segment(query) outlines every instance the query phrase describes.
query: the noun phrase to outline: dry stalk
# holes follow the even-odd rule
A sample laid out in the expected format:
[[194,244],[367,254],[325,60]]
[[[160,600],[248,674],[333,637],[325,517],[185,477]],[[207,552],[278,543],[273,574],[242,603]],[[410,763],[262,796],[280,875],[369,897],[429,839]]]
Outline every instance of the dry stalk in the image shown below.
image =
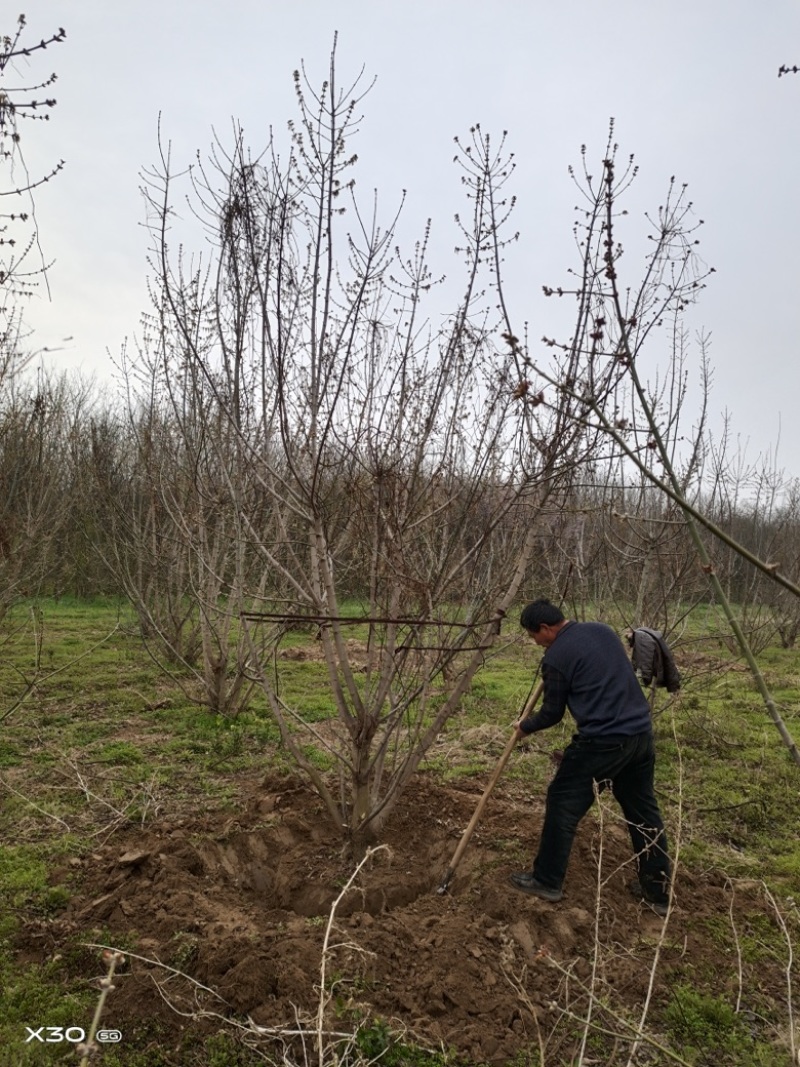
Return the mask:
[[72,769],[78,784],[85,797],[88,804],[91,800],[95,800],[102,806],[109,809],[116,817],[118,821],[124,821],[126,818],[127,807],[125,811],[121,811],[110,802],[92,791],[89,787],[75,760],[68,758],[64,758],[64,763]]
[[800,1064],[800,1051],[798,1051],[797,1036],[795,1029],[793,1006],[793,993],[792,972],[794,960],[792,938],[784,916],[775,898],[766,885],[762,883],[765,895],[773,909],[787,948],[787,958],[785,971],[788,1021],[788,1038],[792,1063]]
[[[363,858],[358,864],[340,893],[331,906],[323,942],[320,969],[320,984],[317,1017],[317,1032],[316,1048],[319,1067],[324,1067],[326,1043],[323,1041],[325,1013],[331,998],[331,991],[327,989],[327,966],[330,952],[332,948],[330,940],[333,929],[336,912],[339,905],[350,890],[365,865],[377,852],[388,849],[386,845],[380,845],[374,848],[368,848]],[[357,946],[350,946],[360,951]]]
[[[311,1027],[302,1021],[299,1011],[295,1006],[295,1028],[291,1029],[275,1027],[265,1027],[255,1023],[248,1017],[249,1028],[243,1028],[242,1040],[248,1047],[261,1054],[247,1039],[249,1033],[258,1037],[266,1037],[273,1041],[279,1041],[282,1046],[282,1061],[285,1067],[297,1067],[297,1058],[289,1039],[299,1041],[302,1051],[302,1065],[310,1065],[313,1053],[306,1042],[313,1031]],[[326,1037],[338,1042],[352,1041],[352,1034],[334,1031],[328,1031]]]
[[100,1048],[95,1042],[95,1036],[97,1031],[108,994],[114,990],[113,977],[117,964],[125,962],[125,957],[121,951],[114,949],[104,949],[102,958],[108,963],[108,970],[106,976],[100,980],[100,993],[88,1034],[85,1042],[77,1045],[76,1050],[82,1057],[80,1067],[88,1067],[90,1058]]
[[588,1003],[576,1067],[580,1067],[583,1063],[591,1026],[593,1007],[597,993],[598,969],[601,951],[600,932],[600,922],[603,882],[602,878],[604,851],[604,810],[597,782],[594,782],[595,806],[598,816],[600,829],[599,838],[600,843],[596,866],[597,874],[594,916],[593,946]]
[[[314,1031],[314,1054],[318,1067],[326,1067],[327,1063],[336,1064],[340,1059],[337,1050],[347,1054],[352,1051],[355,1035],[351,1032],[327,1030],[324,1024],[326,1012],[330,1003],[332,990],[328,984],[327,970],[331,952],[344,946],[357,951],[364,951],[352,943],[334,943],[332,939],[337,909],[368,861],[379,851],[386,850],[388,846],[380,845],[367,851],[332,904],[326,926],[321,955],[319,1000]],[[283,1042],[285,1048],[284,1059],[286,1063],[289,1039],[298,1040],[302,1043],[304,1064],[311,1062],[306,1044],[310,1030],[299,1021],[295,1029],[257,1026],[249,1017],[247,1025],[213,1011],[197,1006],[188,1011],[181,1009],[167,993],[162,983],[155,982],[159,994],[170,1009],[179,1015],[190,1019],[212,1018],[240,1032],[240,1037],[251,1035]],[[157,960],[128,952],[131,958],[168,972],[169,978],[182,977],[198,991],[209,993],[225,1005],[224,999],[215,992],[184,973]],[[112,947],[90,943],[86,947],[99,948],[118,957],[122,954]],[[333,1045],[333,1055],[330,1059],[327,1054]]]
[[[303,1024],[295,1007],[296,1029],[277,1027],[273,1028],[261,1027],[254,1023],[248,1016],[247,1025],[227,1015],[201,1007],[196,1001],[194,1007],[189,1010],[182,1009],[165,991],[166,982],[179,975],[191,983],[195,981],[183,972],[175,972],[163,983],[158,982],[151,973],[151,978],[159,995],[164,1003],[172,1012],[181,1017],[196,1022],[202,1020],[213,1020],[224,1028],[234,1031],[245,1046],[267,1063],[275,1064],[274,1057],[264,1052],[252,1039],[260,1040],[265,1037],[282,1045],[281,1062],[288,1067],[298,1067],[290,1039],[299,1039],[303,1049],[302,1064],[309,1064],[306,1040],[311,1031],[310,1026]],[[341,1040],[350,1037],[348,1033],[328,1035]],[[198,989],[206,989],[196,982],[195,997]]]
[[[248,1037],[261,1039],[265,1038],[281,1043],[284,1048],[284,1062],[289,1063],[288,1058],[292,1040],[299,1040],[303,1049],[302,1061],[307,1064],[311,1062],[307,1041],[310,1035],[316,1033],[311,1020],[304,1022],[298,1009],[294,1007],[295,1023],[294,1028],[285,1026],[268,1027],[255,1023],[248,1015],[246,1024],[228,1015],[202,1007],[198,1003],[189,1010],[180,1007],[166,992],[165,986],[173,977],[181,977],[195,986],[195,997],[200,990],[211,993],[220,1000],[220,996],[183,972],[167,967],[156,960],[146,960],[142,957],[134,957],[172,972],[163,984],[151,977],[159,995],[167,1007],[178,1016],[194,1021],[213,1020],[234,1031],[247,1046],[263,1058],[267,1058],[254,1043],[246,1041]],[[352,1043],[353,1037],[351,1032],[331,1030],[325,1032],[326,1039],[338,1043],[347,1042]]]
[[[655,985],[656,974],[659,966],[674,905],[675,882],[678,869],[682,838],[682,821],[683,775],[682,752],[677,735],[674,716],[672,722],[672,729],[677,755],[677,809],[673,847],[672,877],[670,883],[668,908],[656,944],[650,969],[647,991],[638,1023],[638,1032],[643,1033],[645,1024],[650,1008]],[[637,1036],[630,1049],[626,1067],[632,1067],[642,1039]]]
[[[589,986],[575,979],[586,995],[594,998],[599,1009],[613,1020],[638,1042],[642,1042],[657,1050],[670,1061],[686,1067],[691,1067],[690,1063],[678,1054],[660,1043],[657,1039],[644,1031],[608,1005],[601,1002],[592,992]],[[541,950],[538,957],[564,976],[568,973],[568,969],[547,952]],[[569,1009],[553,1002],[551,1007],[576,1023],[584,1024],[586,1019]],[[619,1030],[612,1030],[593,1020],[590,1025],[593,1031],[617,1039],[621,1036]],[[632,1063],[629,1057],[628,1064]]]
[[160,805],[156,795],[157,783],[157,775],[153,774],[148,784],[142,786],[142,791],[145,797],[145,801],[143,805],[140,826],[144,828],[149,810],[152,805],[153,811],[153,816],[156,818],[160,810]]
[[740,941],[734,915],[735,889],[730,880],[726,880],[726,888],[730,887],[731,891],[729,906],[729,917],[734,940],[737,960],[737,995],[735,1007],[736,1014],[740,1013],[743,994],[743,961]]
[[36,658],[36,671],[32,679],[28,680],[24,691],[17,699],[12,706],[5,711],[0,717],[0,723],[8,719],[39,686],[59,674],[74,667],[78,663],[89,657],[115,634],[120,627],[118,622],[112,631],[84,652],[61,666],[43,674],[40,667],[41,653],[40,641],[42,636],[35,636]]
[[25,795],[12,786],[2,777],[0,777],[0,784],[11,793],[15,795],[21,799],[35,810],[46,817],[60,824],[70,834],[71,828],[64,820],[42,808]]
[[[126,958],[139,961],[154,967],[170,972],[171,975],[181,977],[185,979],[197,988],[209,993],[222,1003],[227,1004],[223,997],[210,988],[202,984],[183,972],[166,964],[159,960],[147,957],[125,950],[124,954]],[[105,952],[115,953],[122,955],[123,951],[115,947],[96,943],[82,943],[83,947],[100,949]]]
[[539,1019],[538,1010],[529,997],[525,984],[527,977],[527,966],[523,965],[522,972],[518,975],[507,969],[501,961],[501,969],[506,979],[517,994],[523,1006],[530,1014],[533,1019],[536,1030],[539,1055],[539,1067],[546,1067],[546,1050],[550,1037],[544,1037]]
[[[632,1041],[625,1067],[634,1067],[634,1062],[642,1043],[651,1046],[673,1062],[686,1065],[687,1061],[667,1048],[644,1030],[652,1002],[656,977],[661,960],[673,907],[675,881],[681,851],[683,778],[680,746],[675,738],[678,754],[678,803],[673,845],[673,869],[670,887],[670,903],[658,937],[649,971],[648,987],[637,1024],[631,1022],[603,1001],[600,994],[602,954],[601,923],[603,892],[610,878],[618,873],[619,867],[604,878],[604,832],[606,813],[602,799],[596,786],[596,804],[600,825],[591,970],[586,982],[580,979],[573,966],[560,963],[545,950],[540,950],[536,957],[555,969],[563,981],[561,1001],[551,1000],[550,1008],[581,1026],[581,1040],[575,1064],[579,1067],[584,1063],[590,1031],[600,1033],[617,1040]],[[510,974],[503,968],[504,974],[536,1021],[541,1065],[544,1067],[546,1046],[549,1041],[543,1039],[537,1013],[524,988],[524,978]],[[608,1016],[621,1026],[622,1030],[612,1030],[593,1019],[596,1010]],[[573,986],[577,986],[577,992],[586,997],[587,1008],[579,1015]],[[634,861],[628,859],[623,866]]]
[[[134,793],[121,808],[117,806],[91,787],[85,773],[80,768],[76,759],[67,756],[63,753],[59,753],[60,761],[72,771],[72,776],[60,768],[56,768],[57,773],[71,783],[75,782],[82,793],[90,810],[94,804],[109,811],[114,815],[111,821],[88,834],[89,839],[111,834],[119,827],[131,821],[132,813],[138,802],[142,805],[141,825],[144,826],[151,806],[155,815],[160,807],[156,794],[157,778],[155,773],[148,783],[141,785]],[[123,782],[127,786],[133,786],[131,782]]]

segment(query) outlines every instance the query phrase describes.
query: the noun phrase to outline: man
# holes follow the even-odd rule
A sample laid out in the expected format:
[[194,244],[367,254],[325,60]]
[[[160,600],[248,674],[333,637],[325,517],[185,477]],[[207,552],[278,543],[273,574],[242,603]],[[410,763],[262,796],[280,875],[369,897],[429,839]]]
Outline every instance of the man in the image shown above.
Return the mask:
[[539,712],[517,723],[518,740],[559,723],[568,707],[578,727],[548,788],[542,836],[531,873],[512,874],[511,883],[519,890],[553,902],[562,899],[562,887],[577,826],[594,801],[596,784],[609,782],[627,822],[638,868],[638,880],[630,888],[663,916],[669,905],[670,868],[665,830],[654,791],[654,746],[649,706],[620,639],[609,626],[596,622],[582,623],[566,620],[559,608],[543,598],[527,605],[521,613],[521,625],[537,644],[546,650],[542,661],[543,701]]

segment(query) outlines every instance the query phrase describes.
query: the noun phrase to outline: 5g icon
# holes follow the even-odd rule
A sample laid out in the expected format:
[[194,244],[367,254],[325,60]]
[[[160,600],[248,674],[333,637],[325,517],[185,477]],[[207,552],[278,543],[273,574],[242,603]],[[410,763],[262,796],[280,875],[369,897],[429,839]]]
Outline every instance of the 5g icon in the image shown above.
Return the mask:
[[101,1043],[115,1043],[120,1041],[122,1037],[121,1031],[116,1029],[102,1029],[97,1031],[96,1036],[96,1040]]

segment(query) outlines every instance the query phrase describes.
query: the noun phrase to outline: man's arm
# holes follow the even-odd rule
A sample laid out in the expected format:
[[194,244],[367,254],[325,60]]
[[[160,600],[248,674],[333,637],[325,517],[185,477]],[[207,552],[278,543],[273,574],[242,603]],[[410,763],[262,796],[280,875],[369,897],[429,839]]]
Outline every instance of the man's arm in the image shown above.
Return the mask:
[[522,739],[531,734],[555,725],[562,720],[567,706],[568,682],[559,671],[543,663],[542,668],[542,675],[544,686],[544,692],[542,705],[538,713],[529,717],[521,719],[517,724],[518,739]]

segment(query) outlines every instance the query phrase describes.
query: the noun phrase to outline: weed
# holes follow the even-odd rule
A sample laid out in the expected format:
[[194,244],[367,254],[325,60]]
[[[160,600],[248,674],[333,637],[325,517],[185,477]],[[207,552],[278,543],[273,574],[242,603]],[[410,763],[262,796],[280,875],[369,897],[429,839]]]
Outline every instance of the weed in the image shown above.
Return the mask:
[[200,940],[197,935],[183,931],[178,931],[173,936],[168,947],[167,963],[172,967],[184,972],[190,969],[197,957],[200,944]]
[[253,1067],[257,1064],[262,1064],[263,1060],[254,1053],[238,1045],[232,1038],[224,1034],[215,1034],[205,1040],[203,1049],[205,1057],[203,1061],[205,1067]]
[[102,746],[97,753],[93,755],[93,762],[106,763],[117,765],[133,765],[142,763],[144,758],[140,749],[129,741],[113,741]]
[[411,1043],[407,1043],[403,1037],[392,1030],[384,1020],[377,1018],[363,1023],[357,1029],[355,1034],[354,1049],[344,1053],[342,1060],[342,1067],[355,1067],[360,1063],[379,1063],[384,1067],[458,1067],[458,1060],[450,1054],[444,1051],[426,1049]]
[[723,1046],[742,1032],[742,1023],[730,1004],[717,997],[700,993],[693,986],[681,985],[672,989],[672,998],[665,1012],[665,1019],[671,1031],[684,1042],[703,1049]]
[[713,1063],[730,1067],[788,1067],[787,1052],[760,1037],[754,1023],[759,1017],[750,1012],[737,1013],[728,1001],[716,995],[703,993],[691,985],[678,985],[672,989],[672,997],[665,1011],[665,1023],[681,1051],[681,1055],[699,1063]]

